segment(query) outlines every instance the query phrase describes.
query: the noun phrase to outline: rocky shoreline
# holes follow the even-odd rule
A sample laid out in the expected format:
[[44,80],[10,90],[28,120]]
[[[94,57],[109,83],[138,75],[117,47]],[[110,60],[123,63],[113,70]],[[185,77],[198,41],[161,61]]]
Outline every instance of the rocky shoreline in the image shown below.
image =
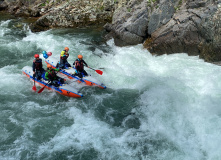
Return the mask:
[[30,25],[31,31],[36,32],[58,27],[80,27],[102,25],[107,32],[106,39],[113,38],[116,45],[123,46],[141,44],[153,54],[161,55],[162,54],[183,53],[187,53],[190,55],[196,55],[208,62],[213,62],[217,64],[221,59],[221,1],[217,0],[180,0],[176,1],[172,0],[80,0],[82,1],[74,0],[0,0],[0,11],[3,10],[8,12],[16,16],[36,17],[36,21]]

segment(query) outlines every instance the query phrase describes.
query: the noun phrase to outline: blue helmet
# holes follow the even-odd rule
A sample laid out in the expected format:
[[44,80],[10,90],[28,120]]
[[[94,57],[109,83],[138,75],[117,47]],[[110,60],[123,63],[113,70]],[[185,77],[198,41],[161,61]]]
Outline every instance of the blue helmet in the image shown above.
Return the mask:
[[48,57],[47,52],[46,51],[42,51],[43,56],[46,60]]

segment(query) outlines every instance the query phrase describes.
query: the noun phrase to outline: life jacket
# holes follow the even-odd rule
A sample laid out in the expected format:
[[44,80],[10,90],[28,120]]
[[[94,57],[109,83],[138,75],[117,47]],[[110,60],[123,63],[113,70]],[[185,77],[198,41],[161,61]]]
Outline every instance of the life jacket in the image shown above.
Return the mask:
[[36,60],[38,59],[34,59],[33,62],[34,64],[35,62],[35,69],[37,70],[41,70],[42,68],[42,59]]
[[67,59],[69,56],[68,52],[65,50],[64,49],[61,53],[60,58],[64,60],[68,60]]
[[80,71],[83,71],[84,69],[83,61],[82,61],[78,59],[76,59],[75,64],[75,68]]
[[47,71],[48,73],[48,78],[51,80],[55,79],[56,75],[55,70],[51,69],[53,70],[49,70]]

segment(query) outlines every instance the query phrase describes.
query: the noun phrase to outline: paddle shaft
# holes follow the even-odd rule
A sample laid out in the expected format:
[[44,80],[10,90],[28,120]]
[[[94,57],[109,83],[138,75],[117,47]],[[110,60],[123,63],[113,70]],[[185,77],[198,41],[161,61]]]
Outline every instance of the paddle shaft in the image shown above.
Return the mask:
[[36,77],[35,73],[33,77],[34,79],[34,87],[35,85],[35,75]]
[[96,70],[92,68],[87,66],[89,68],[95,71],[96,71]]
[[36,91],[35,80],[35,78],[36,74],[33,75],[34,82],[34,86],[31,88],[35,91]]
[[48,83],[44,85],[44,87],[39,90],[38,93],[41,93],[44,89],[46,86],[47,85],[52,81],[49,81]]

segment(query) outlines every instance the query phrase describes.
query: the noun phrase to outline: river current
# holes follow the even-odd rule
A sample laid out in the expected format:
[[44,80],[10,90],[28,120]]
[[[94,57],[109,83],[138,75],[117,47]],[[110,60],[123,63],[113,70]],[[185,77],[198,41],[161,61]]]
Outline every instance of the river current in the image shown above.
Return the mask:
[[[140,45],[125,47],[116,47],[112,39],[106,42],[103,39],[104,32],[98,28],[68,29],[54,29],[33,34],[24,20],[0,15],[0,140],[0,160],[7,160],[96,160],[217,160],[221,159],[220,145],[221,141],[221,67],[213,64],[207,63],[195,56],[189,56],[185,53],[157,56],[152,55]],[[60,53],[66,47],[70,47],[68,60],[72,65],[78,54],[82,54],[90,67],[102,70],[104,75],[97,74],[93,70],[89,70],[91,75],[106,85],[108,89],[101,89],[96,87],[80,86],[84,97],[78,99],[66,97],[46,89],[40,94],[33,92],[32,88],[33,84],[21,71],[24,66],[31,66],[35,54],[45,51],[52,52],[52,56],[59,58]],[[44,69],[47,63],[43,63]],[[42,87],[37,86],[38,90]]]

